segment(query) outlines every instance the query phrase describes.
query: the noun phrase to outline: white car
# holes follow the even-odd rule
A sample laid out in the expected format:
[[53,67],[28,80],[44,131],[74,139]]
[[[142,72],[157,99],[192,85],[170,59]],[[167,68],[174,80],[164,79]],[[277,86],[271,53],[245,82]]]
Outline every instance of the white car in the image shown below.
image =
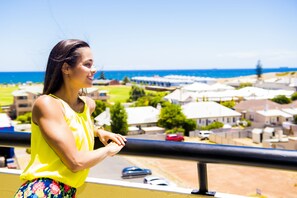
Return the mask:
[[143,181],[143,183],[153,185],[165,186],[169,186],[170,185],[168,181],[163,178],[162,178],[155,176],[146,176]]
[[198,137],[202,140],[209,139],[210,134],[214,133],[211,131],[206,130],[202,130],[200,131],[199,132]]

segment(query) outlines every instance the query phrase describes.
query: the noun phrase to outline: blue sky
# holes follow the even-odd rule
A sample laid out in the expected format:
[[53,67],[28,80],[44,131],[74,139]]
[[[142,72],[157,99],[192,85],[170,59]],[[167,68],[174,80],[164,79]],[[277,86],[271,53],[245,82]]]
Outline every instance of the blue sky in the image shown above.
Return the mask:
[[44,71],[49,53],[53,46],[62,39],[75,38],[86,40],[91,45],[96,65],[99,69],[108,70],[174,69],[250,68],[255,68],[258,60],[260,59],[264,67],[269,68],[284,66],[297,67],[297,0],[107,0],[82,1],[68,0],[61,1],[57,0],[16,0],[12,1],[0,1],[0,35],[1,43],[0,52],[1,56],[0,71]]

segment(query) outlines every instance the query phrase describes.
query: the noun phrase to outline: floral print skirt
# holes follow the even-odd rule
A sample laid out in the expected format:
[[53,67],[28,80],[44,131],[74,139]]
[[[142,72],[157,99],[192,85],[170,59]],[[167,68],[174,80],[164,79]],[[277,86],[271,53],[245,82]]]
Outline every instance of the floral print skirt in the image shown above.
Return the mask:
[[59,198],[75,198],[76,190],[76,188],[71,187],[63,183],[47,178],[38,178],[31,181],[28,181],[23,184],[18,190],[15,195],[15,198],[38,198],[42,197]]

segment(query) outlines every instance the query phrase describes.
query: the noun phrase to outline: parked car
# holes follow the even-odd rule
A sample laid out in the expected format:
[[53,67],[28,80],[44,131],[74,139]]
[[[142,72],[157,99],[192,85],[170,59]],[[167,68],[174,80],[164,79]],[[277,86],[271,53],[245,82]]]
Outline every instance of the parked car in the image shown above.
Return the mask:
[[178,134],[167,134],[165,140],[168,141],[178,141],[179,142],[184,141],[184,137],[182,135]]
[[199,132],[198,137],[202,140],[210,139],[209,138],[210,134],[214,133],[211,131],[206,130],[202,130],[200,131]]
[[151,175],[152,173],[150,169],[146,169],[135,166],[131,166],[129,167],[125,167],[122,171],[122,178],[127,178],[138,177],[142,176]]
[[144,179],[143,183],[153,185],[165,186],[169,186],[169,182],[163,178],[162,178],[155,176],[146,176]]

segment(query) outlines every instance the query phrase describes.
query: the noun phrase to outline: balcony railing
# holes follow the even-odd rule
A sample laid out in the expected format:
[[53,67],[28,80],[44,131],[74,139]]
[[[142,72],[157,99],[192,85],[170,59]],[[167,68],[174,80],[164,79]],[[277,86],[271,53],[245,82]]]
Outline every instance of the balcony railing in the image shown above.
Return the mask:
[[[230,164],[278,169],[296,171],[297,169],[297,152],[290,150],[284,150],[261,148],[241,146],[202,144],[183,142],[173,142],[154,140],[133,139],[128,138],[126,145],[119,154],[138,156],[153,157],[162,158],[177,159],[195,161],[197,162],[199,186],[198,190],[193,190],[191,194],[209,195],[213,195],[216,193],[208,191],[207,172],[207,164],[211,163]],[[17,132],[4,132],[0,134],[0,146],[9,147],[30,147],[30,133]],[[95,143],[95,148],[103,146],[98,139]]]

